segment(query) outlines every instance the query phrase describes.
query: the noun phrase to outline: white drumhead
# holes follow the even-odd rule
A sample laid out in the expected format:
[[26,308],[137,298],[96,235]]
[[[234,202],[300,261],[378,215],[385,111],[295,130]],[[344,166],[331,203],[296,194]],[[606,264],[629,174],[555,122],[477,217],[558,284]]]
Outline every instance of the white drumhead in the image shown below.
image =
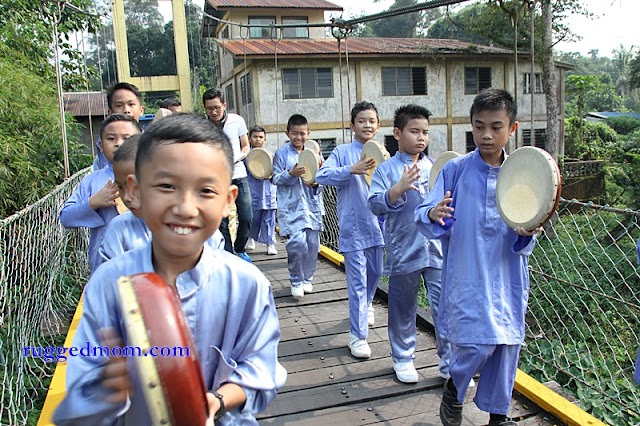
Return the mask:
[[272,154],[264,148],[252,148],[246,158],[246,163],[248,171],[257,179],[268,179],[273,173],[273,164]]
[[364,176],[366,183],[370,186],[373,175],[375,169],[378,165],[386,160],[383,148],[382,148],[378,142],[372,140],[363,145],[362,154],[367,158],[373,158],[375,162],[375,166],[368,170],[368,172]]
[[559,170],[555,161],[547,152],[539,148],[531,147],[523,147],[516,150],[507,158],[502,166],[498,176],[496,191],[496,201],[500,214],[507,225],[512,228],[521,227],[527,230],[532,230],[544,224],[551,216],[555,210],[561,194],[561,178]]
[[304,146],[305,148],[311,150],[317,154],[320,152],[320,146],[317,141],[309,139],[309,140],[306,141]]
[[315,177],[318,170],[319,160],[318,156],[315,152],[310,149],[305,149],[299,154],[298,164],[305,167],[306,171],[301,177],[304,183],[308,185],[315,183]]
[[440,172],[446,163],[452,159],[453,159],[458,157],[462,155],[454,151],[446,151],[438,156],[435,160],[430,171],[429,176],[429,189],[432,190],[436,182],[438,176]]
[[152,123],[154,123],[167,116],[172,115],[172,111],[168,109],[163,108],[159,108],[157,112],[156,112],[152,121]]

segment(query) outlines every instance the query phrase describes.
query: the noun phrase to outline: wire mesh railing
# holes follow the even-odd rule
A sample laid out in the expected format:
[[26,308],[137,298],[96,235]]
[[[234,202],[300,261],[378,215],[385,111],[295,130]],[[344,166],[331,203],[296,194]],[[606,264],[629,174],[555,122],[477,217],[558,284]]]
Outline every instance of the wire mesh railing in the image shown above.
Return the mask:
[[0,353],[2,393],[2,404],[0,408],[0,424],[5,425],[36,424],[57,360],[50,348],[63,345],[67,324],[77,304],[89,270],[87,264],[88,234],[85,229],[65,230],[58,221],[58,213],[62,205],[89,170],[85,169],[73,176],[36,203],[0,222]]

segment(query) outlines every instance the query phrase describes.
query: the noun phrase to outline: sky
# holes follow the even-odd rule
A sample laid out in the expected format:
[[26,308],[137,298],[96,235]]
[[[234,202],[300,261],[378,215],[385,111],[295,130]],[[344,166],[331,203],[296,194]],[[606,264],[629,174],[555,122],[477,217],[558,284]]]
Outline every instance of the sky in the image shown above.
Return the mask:
[[[635,47],[640,50],[640,0],[581,0],[588,10],[596,15],[596,19],[589,19],[585,17],[573,15],[567,18],[566,22],[575,34],[581,37],[580,41],[569,43],[560,43],[555,47],[559,50],[569,52],[578,52],[586,56],[593,48],[598,50],[600,56],[611,56],[611,52],[622,44],[626,48]],[[345,18],[381,12],[393,4],[394,0],[381,0],[377,2],[370,0],[328,0],[343,7]],[[161,11],[170,10],[170,0],[159,0]],[[199,4],[203,4],[205,0],[194,0]],[[470,2],[463,2],[458,8]]]

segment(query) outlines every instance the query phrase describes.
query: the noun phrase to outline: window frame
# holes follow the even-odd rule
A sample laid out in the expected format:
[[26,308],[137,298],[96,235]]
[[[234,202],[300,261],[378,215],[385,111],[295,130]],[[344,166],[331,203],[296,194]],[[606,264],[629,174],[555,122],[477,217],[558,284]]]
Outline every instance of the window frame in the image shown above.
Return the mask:
[[[492,85],[492,67],[482,67],[478,66],[474,67],[464,67],[464,95],[476,95],[482,90],[486,88],[490,88]],[[474,82],[470,81],[470,73],[475,70]],[[488,78],[479,74],[481,74],[481,70],[488,73]]]
[[229,85],[225,86],[224,91],[225,96],[225,100],[227,107],[226,109],[231,112],[235,112],[236,108],[235,107],[235,96],[234,85],[235,84],[231,83]]
[[[545,128],[534,128],[535,146],[542,149],[546,150],[547,138],[546,131],[548,130]],[[522,146],[531,146],[531,129],[522,129]]]
[[[245,106],[253,103],[252,84],[251,76],[251,72],[248,72],[241,76],[240,77],[240,89],[241,105]],[[245,100],[245,90],[247,95]],[[246,90],[245,88],[246,85]]]
[[[381,67],[382,96],[428,96],[427,67],[419,67],[408,66],[404,67]],[[416,79],[421,77],[414,74],[418,71],[417,70],[424,72],[424,93],[416,93]],[[385,82],[385,71],[388,75],[389,71],[393,72],[393,76]],[[404,81],[406,81],[406,77],[408,77],[409,86],[401,88],[400,85]],[[399,75],[402,70],[409,75],[403,76]],[[390,84],[394,86],[392,90]]]
[[[249,38],[252,39],[269,39],[274,37],[273,32],[274,28],[262,27],[249,27]],[[277,23],[276,16],[258,15],[253,16],[248,16],[247,21],[249,26],[253,24],[258,25],[267,25],[271,24],[275,25]],[[252,22],[252,20],[272,20],[272,22]],[[262,32],[260,36],[254,34],[259,31]]]
[[[302,26],[300,27],[286,27],[282,29],[282,38],[291,39],[307,39],[310,37],[309,32],[309,27]],[[301,20],[299,21],[305,20],[299,23],[307,24],[309,23],[309,16],[281,16],[281,22],[283,25],[288,24],[293,24],[299,22],[293,22],[287,23],[286,20]],[[296,32],[300,30],[306,31],[306,36],[288,36],[286,31],[292,31]]]
[[[543,94],[544,92],[542,80],[542,73],[537,73],[537,71],[534,75],[534,94]],[[523,73],[524,77],[523,82],[523,94],[531,94],[531,72],[527,73]]]
[[[283,68],[281,76],[282,80],[282,92],[283,100],[298,99],[334,98],[333,67],[297,67],[295,68]],[[313,70],[313,94],[309,95],[309,85],[303,85],[303,81],[304,77],[309,77],[309,70]],[[328,71],[328,75],[321,76],[328,79],[329,84],[330,82],[330,87],[319,87],[319,72],[321,69],[324,73]],[[287,94],[287,89],[294,84],[296,85],[296,92]],[[330,94],[320,92],[330,89]],[[290,74],[295,71],[295,76]],[[296,79],[295,84],[291,79]],[[302,74],[307,72],[306,76]]]

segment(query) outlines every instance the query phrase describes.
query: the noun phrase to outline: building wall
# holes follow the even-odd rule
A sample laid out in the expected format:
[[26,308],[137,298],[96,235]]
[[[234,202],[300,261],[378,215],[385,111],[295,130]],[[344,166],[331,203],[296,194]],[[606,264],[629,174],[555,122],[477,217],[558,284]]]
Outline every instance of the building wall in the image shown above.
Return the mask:
[[[263,8],[257,10],[239,9],[232,9],[224,19],[228,21],[244,24],[248,24],[250,16],[276,16],[276,24],[282,24],[282,17],[307,16],[309,23],[324,23],[324,10],[308,9],[304,10],[297,8],[288,9],[276,8],[271,9]],[[230,33],[230,37],[235,39],[248,38],[248,29],[235,26],[229,26]],[[309,38],[322,38],[326,37],[326,31],[324,27],[309,28]],[[220,38],[220,33],[224,30],[225,26],[221,26],[218,35]]]

